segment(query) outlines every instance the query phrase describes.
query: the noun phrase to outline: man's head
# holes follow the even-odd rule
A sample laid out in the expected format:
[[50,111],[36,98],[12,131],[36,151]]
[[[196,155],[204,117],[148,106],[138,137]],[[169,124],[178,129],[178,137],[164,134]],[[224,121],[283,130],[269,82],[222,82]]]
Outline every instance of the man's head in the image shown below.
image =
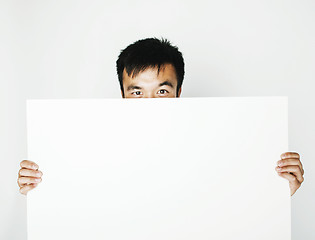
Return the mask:
[[146,97],[150,98],[161,97],[179,97],[181,92],[181,88],[184,76],[184,61],[181,53],[176,46],[171,45],[169,41],[165,39],[160,40],[156,38],[146,38],[148,39],[139,40],[130,45],[121,52],[116,63],[116,67],[121,89],[122,98],[141,97]]

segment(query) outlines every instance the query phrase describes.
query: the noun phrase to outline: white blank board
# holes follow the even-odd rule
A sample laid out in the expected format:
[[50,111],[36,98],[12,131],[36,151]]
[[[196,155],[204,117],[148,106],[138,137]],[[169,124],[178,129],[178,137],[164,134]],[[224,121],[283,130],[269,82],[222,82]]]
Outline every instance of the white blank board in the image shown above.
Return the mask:
[[276,163],[280,158],[280,154],[288,150],[287,97],[251,97],[205,98],[194,98],[97,99],[78,100],[27,100],[28,159],[38,163],[43,174],[43,182],[28,194],[27,206],[28,212],[28,240],[82,239],[105,240],[204,240],[208,239],[273,240],[290,240],[290,193],[288,181],[278,176],[275,170]]

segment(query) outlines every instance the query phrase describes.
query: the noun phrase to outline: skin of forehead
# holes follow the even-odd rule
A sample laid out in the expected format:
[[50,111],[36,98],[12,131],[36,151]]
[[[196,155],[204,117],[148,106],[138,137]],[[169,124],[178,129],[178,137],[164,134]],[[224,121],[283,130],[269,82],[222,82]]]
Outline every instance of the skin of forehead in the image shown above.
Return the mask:
[[[177,82],[176,71],[172,64],[166,64],[160,68],[159,75],[157,72],[157,67],[155,68],[147,68],[147,69],[143,71],[138,73],[137,77],[132,78],[132,74],[130,77],[127,73],[124,68],[123,77],[123,84],[125,92],[126,92],[127,88],[130,84],[142,86],[149,86],[151,85],[153,87],[166,80],[170,81],[174,86],[176,90]],[[152,79],[157,80],[159,81],[152,81]]]

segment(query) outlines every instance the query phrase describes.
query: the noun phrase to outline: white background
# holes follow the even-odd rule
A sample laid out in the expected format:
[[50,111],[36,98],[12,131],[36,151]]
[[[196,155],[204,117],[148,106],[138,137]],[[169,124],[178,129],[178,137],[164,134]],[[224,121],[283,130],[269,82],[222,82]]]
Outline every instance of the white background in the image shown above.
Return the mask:
[[0,208],[0,239],[26,239],[26,199],[18,193],[16,180],[20,160],[27,158],[26,143],[25,98],[87,98],[120,97],[120,91],[115,69],[115,62],[120,51],[129,44],[139,39],[154,36],[167,38],[180,48],[185,58],[186,72],[182,93],[182,97],[207,96],[289,96],[289,149],[300,153],[305,170],[305,181],[292,199],[292,239],[314,239],[315,193],[314,183],[315,179],[314,149],[315,137],[315,82],[315,13],[315,2],[311,0],[294,1],[290,0],[247,1],[243,0],[205,1],[84,1],[80,0],[66,1],[17,1],[2,0],[0,4],[0,115],[0,159],[1,163]]

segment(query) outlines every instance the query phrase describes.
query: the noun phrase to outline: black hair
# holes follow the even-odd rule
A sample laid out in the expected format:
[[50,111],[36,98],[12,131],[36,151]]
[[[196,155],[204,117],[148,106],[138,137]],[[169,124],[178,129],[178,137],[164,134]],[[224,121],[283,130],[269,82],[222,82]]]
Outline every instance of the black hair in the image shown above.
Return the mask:
[[177,97],[179,89],[182,85],[184,77],[184,60],[181,52],[179,51],[177,46],[173,46],[167,39],[162,38],[161,40],[157,38],[148,38],[139,40],[128,46],[123,50],[121,52],[116,62],[116,68],[121,90],[124,98],[123,79],[123,74],[124,68],[128,75],[134,77],[139,73],[149,68],[158,68],[158,74],[162,66],[168,63],[173,65],[176,71],[177,82],[176,97]]

